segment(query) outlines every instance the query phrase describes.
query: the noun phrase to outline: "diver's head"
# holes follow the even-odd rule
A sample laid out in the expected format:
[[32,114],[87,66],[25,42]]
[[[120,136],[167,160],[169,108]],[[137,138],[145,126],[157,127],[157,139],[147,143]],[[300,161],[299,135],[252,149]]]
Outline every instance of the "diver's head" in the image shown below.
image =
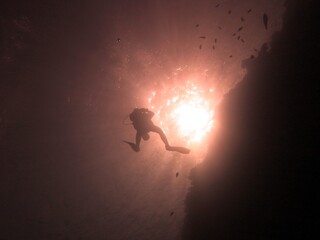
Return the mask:
[[146,133],[142,134],[142,136],[143,140],[147,141],[148,139],[149,141],[150,137],[148,133]]

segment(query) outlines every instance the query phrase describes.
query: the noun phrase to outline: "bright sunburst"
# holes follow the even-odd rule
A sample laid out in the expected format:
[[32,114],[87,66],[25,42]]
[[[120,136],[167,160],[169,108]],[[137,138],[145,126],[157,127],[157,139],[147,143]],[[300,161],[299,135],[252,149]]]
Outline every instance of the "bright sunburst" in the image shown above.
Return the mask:
[[212,127],[212,111],[206,108],[205,104],[201,103],[203,99],[198,99],[199,102],[196,101],[184,102],[177,106],[172,113],[172,117],[176,120],[179,132],[183,137],[185,137],[191,141],[199,141],[209,132]]
[[213,89],[208,89],[204,90],[192,83],[188,82],[185,84],[187,85],[175,87],[158,92],[153,91],[149,100],[149,108],[153,109],[155,112],[159,122],[164,131],[172,136],[173,135],[177,138],[181,139],[188,143],[199,142],[209,133],[213,126],[213,106],[212,99]]

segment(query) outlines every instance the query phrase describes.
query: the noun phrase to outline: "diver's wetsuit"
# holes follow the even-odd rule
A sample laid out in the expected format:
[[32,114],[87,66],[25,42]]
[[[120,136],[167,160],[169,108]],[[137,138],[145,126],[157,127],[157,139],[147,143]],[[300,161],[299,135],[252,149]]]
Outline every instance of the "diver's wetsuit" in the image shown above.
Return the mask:
[[159,134],[166,147],[167,151],[170,147],[168,141],[162,129],[159,127],[153,124],[152,120],[151,120],[154,115],[154,113],[146,108],[135,108],[133,112],[129,115],[130,119],[133,123],[134,128],[137,130],[136,137],[136,146],[135,151],[139,151],[140,142],[142,137],[145,141],[149,139],[149,137],[148,133],[151,132],[155,132]]

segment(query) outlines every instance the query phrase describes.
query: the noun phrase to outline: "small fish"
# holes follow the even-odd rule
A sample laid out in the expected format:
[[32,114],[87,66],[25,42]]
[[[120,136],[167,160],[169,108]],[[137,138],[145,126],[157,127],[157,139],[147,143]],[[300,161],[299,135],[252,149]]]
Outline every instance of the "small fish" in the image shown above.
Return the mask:
[[221,26],[219,26],[217,27],[221,30],[222,29]]
[[228,14],[231,14],[231,10],[230,11],[229,9]]
[[117,38],[117,39],[118,44],[121,40],[120,38]]
[[255,47],[254,50],[255,52],[259,52],[258,51]]
[[215,38],[214,42],[217,43],[217,39]]
[[251,9],[250,9],[246,12],[249,13],[253,10]]
[[234,56],[230,55],[229,58],[232,58]]
[[240,40],[240,36],[239,37],[238,35],[237,40]]
[[199,24],[196,24],[195,27],[199,27]]
[[266,13],[264,13],[263,16],[263,20],[264,26],[267,31],[268,28],[268,17]]
[[174,212],[173,210],[170,214],[170,216],[173,216]]
[[252,59],[256,56],[253,55],[251,55],[250,58]]
[[199,47],[200,51],[202,49],[202,45],[200,43]]
[[239,27],[238,30],[238,32],[242,30],[243,28],[244,27]]
[[219,7],[221,5],[219,4],[218,4],[214,7]]
[[205,36],[200,36],[200,38],[205,39],[207,37]]
[[212,49],[215,50],[215,46],[213,44]]
[[176,175],[177,178],[179,176],[179,172],[177,172]]
[[240,41],[244,43],[245,42],[244,39],[240,39],[242,40]]
[[241,22],[243,22],[245,20],[242,16],[241,18]]
[[232,36],[235,36],[237,34],[235,33],[234,32]]

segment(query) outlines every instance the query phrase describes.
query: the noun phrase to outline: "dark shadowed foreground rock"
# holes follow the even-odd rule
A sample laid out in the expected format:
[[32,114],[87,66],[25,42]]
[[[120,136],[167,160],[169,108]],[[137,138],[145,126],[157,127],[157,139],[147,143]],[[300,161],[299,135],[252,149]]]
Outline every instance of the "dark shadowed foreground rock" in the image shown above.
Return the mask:
[[258,58],[244,60],[243,65],[247,70],[247,74],[241,83],[226,96],[219,110],[218,118],[221,128],[211,152],[202,164],[193,169],[190,175],[192,185],[186,199],[186,217],[183,230],[183,239],[315,239],[317,223],[316,218],[317,209],[315,196],[317,189],[315,176],[319,174],[316,163],[319,158],[316,136],[319,128],[318,107],[320,92],[318,77],[319,61],[317,57],[319,52],[319,39],[316,32],[320,29],[314,1],[287,1],[282,31],[274,35],[269,49],[266,44],[260,48]]

